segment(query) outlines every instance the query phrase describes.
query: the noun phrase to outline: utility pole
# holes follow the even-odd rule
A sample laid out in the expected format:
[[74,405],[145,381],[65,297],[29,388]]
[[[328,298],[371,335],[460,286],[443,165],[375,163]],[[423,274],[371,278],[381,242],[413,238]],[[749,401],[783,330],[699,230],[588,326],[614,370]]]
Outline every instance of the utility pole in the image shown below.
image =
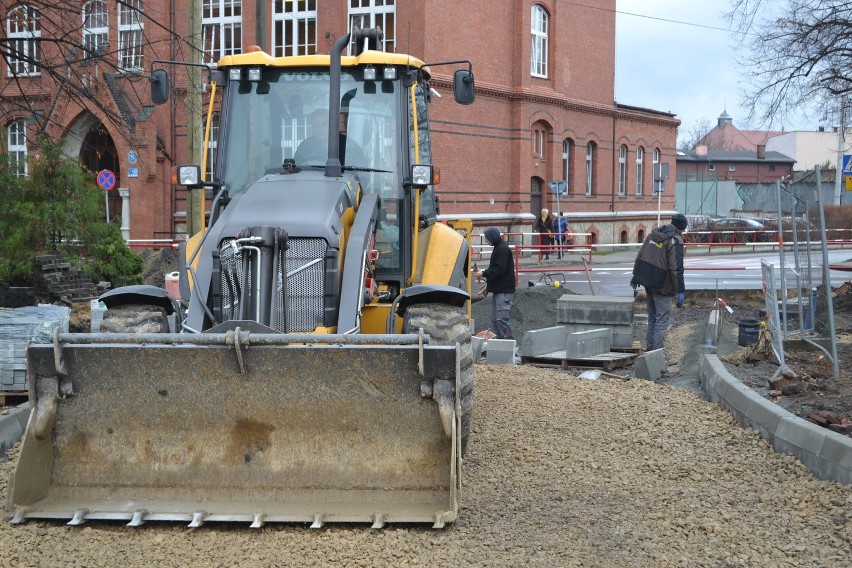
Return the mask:
[[[201,98],[202,92],[201,71],[199,67],[191,66],[187,68],[188,75],[186,105],[187,109],[186,120],[187,143],[189,160],[189,164],[201,164],[202,160]],[[189,0],[188,7],[188,37],[190,45],[192,62],[203,63],[203,54],[200,0]],[[189,237],[203,229],[204,204],[204,188],[188,190],[187,195],[186,230]]]

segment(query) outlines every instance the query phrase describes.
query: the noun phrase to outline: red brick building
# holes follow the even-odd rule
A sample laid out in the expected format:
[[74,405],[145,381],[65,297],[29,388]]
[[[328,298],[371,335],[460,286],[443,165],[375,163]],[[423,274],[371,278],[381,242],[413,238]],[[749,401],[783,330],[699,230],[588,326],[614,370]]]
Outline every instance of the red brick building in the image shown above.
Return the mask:
[[[670,164],[673,186],[677,119],[670,114],[618,104],[613,100],[615,73],[615,0],[594,0],[586,5],[558,1],[428,0],[308,0],[282,1],[198,0],[205,55],[209,61],[255,44],[277,56],[330,51],[332,43],[352,26],[383,28],[386,50],[410,53],[427,62],[467,59],[473,63],[478,99],[471,107],[451,103],[451,67],[433,67],[433,86],[445,99],[435,98],[431,110],[435,163],[444,173],[438,190],[444,215],[472,216],[480,224],[495,223],[514,230],[528,229],[541,207],[557,208],[547,182],[567,179],[568,195],[559,200],[575,231],[589,232],[602,242],[634,241],[656,217],[657,201],[652,173],[656,163]],[[40,130],[69,138],[69,154],[78,155],[91,170],[114,170],[125,196],[126,235],[133,240],[175,237],[182,231],[185,212],[184,195],[170,184],[171,167],[188,161],[187,133],[201,131],[201,124],[189,124],[185,100],[186,76],[179,70],[174,86],[179,92],[168,105],[153,107],[148,99],[147,76],[154,60],[196,60],[183,38],[189,36],[188,0],[92,0],[57,4],[62,9],[36,11],[23,4],[3,3],[8,37],[22,58],[5,63],[3,97],[9,130],[7,146],[25,157]],[[59,35],[79,39],[81,49],[75,53],[39,39]],[[58,62],[71,79],[62,89],[46,62]],[[662,209],[672,208],[674,191],[662,195]],[[100,106],[79,98],[80,88],[94,95]],[[121,213],[121,198],[112,198],[113,215]]]

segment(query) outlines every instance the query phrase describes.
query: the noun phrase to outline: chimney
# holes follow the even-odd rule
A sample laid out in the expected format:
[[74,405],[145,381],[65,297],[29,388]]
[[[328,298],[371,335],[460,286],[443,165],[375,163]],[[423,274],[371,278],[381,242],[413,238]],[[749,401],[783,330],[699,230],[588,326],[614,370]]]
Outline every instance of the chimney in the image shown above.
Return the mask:
[[764,144],[760,144],[758,145],[757,146],[757,159],[765,159],[766,157],[766,145]]
[[706,156],[708,152],[708,146],[706,145],[698,145],[694,147],[694,152],[696,156]]

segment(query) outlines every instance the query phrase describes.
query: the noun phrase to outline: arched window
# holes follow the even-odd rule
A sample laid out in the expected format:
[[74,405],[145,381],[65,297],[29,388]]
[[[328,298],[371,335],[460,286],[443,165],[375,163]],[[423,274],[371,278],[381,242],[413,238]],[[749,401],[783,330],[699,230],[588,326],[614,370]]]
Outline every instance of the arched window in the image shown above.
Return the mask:
[[108,11],[104,0],[90,0],[89,2],[85,2],[82,7],[82,15],[83,47],[85,51],[84,57],[90,58],[99,56],[108,45],[109,40],[108,19]]
[[317,0],[301,0],[295,1],[273,0],[273,55],[280,56],[311,55],[317,53]]
[[548,28],[549,18],[548,14],[541,5],[536,4],[532,6],[531,19],[531,75],[535,77],[547,78],[548,74]]
[[16,175],[20,177],[27,176],[28,172],[27,155],[26,124],[25,120],[18,120],[8,125],[7,138],[7,149],[9,156],[11,167],[16,170]]
[[32,6],[24,5],[19,5],[9,11],[7,17],[7,37],[8,53],[6,57],[8,62],[7,76],[36,75],[40,73],[40,22],[38,10]]
[[593,142],[588,142],[586,149],[586,187],[585,192],[588,197],[594,195],[594,172],[596,148],[596,144]]
[[144,69],[143,48],[143,29],[144,25],[143,8],[143,0],[124,0],[118,3],[118,25],[119,41],[118,50],[119,68],[123,71],[138,71]]
[[[202,0],[202,36],[204,56],[204,62],[208,64],[215,63],[221,58],[227,55],[240,54],[242,50],[241,26],[242,22],[242,0]],[[277,28],[273,25],[273,35]],[[280,3],[276,2],[276,6]]]
[[572,185],[571,180],[571,175],[572,171],[571,164],[572,155],[574,150],[574,142],[570,139],[564,139],[562,145],[562,179],[567,182],[566,192],[570,194]]
[[638,146],[636,153],[636,177],[635,192],[637,196],[643,195],[643,187],[644,165],[644,147]]
[[619,151],[619,170],[618,193],[620,196],[626,195],[626,167],[628,150],[626,145],[621,145]]

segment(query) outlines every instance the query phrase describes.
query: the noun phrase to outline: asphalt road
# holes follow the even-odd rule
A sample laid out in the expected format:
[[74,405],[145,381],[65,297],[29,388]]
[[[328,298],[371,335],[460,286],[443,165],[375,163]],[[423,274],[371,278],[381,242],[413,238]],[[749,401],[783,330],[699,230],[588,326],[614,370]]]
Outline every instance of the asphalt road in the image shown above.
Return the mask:
[[[589,294],[593,288],[595,295],[632,296],[632,290],[629,284],[636,250],[594,255],[587,272],[579,255],[566,255],[565,260],[552,260],[539,263],[532,259],[523,259],[520,266],[519,285],[525,287],[530,283],[561,281],[572,293]],[[750,252],[733,252],[728,249],[707,253],[703,249],[689,248],[685,260],[685,281],[687,290],[729,290],[762,289],[763,283],[761,260],[773,265],[775,285],[781,289],[780,258],[778,251]],[[796,288],[796,259],[790,251],[785,256],[785,278],[788,289]],[[812,251],[810,259],[811,267],[811,282],[814,287],[820,285],[822,260],[821,251]],[[852,259],[852,249],[828,251],[829,265],[844,263]],[[831,287],[837,287],[852,279],[852,272],[830,269]],[[799,262],[802,286],[807,286],[807,255],[799,255]]]

